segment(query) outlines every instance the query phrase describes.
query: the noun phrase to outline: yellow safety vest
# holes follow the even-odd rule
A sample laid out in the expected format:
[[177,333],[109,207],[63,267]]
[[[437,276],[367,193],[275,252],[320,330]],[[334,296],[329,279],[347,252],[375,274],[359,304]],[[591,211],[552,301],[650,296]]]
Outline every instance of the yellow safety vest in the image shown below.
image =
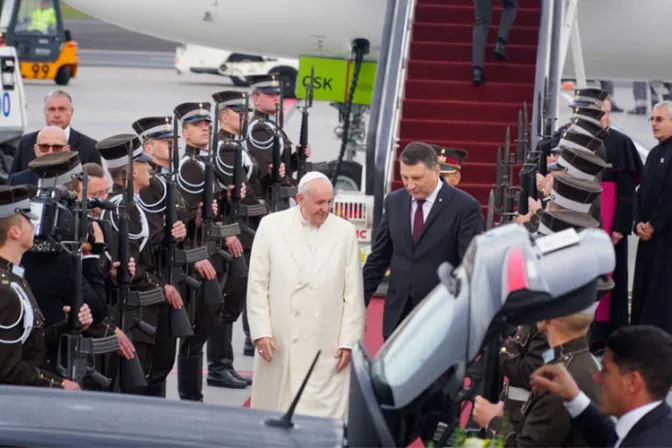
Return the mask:
[[52,8],[45,9],[37,9],[31,13],[31,22],[28,28],[28,31],[39,31],[43,33],[47,33],[50,26],[56,25],[56,19],[55,10]]

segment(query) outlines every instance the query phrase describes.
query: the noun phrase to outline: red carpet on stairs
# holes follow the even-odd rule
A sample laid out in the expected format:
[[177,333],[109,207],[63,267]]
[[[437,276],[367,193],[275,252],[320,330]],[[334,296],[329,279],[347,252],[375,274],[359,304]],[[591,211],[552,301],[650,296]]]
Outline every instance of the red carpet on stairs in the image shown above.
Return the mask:
[[[488,194],[495,181],[496,149],[503,146],[506,128],[510,126],[513,149],[517,132],[517,116],[523,102],[528,102],[528,113],[531,117],[532,107],[540,10],[538,0],[520,0],[515,22],[506,46],[509,61],[497,61],[492,54],[502,10],[501,6],[493,6],[493,15],[486,50],[485,85],[474,87],[471,81],[472,64],[471,59],[473,26],[475,17],[473,0],[417,0],[401,120],[399,153],[410,141],[421,141],[466,149],[469,153],[464,163],[460,187],[474,196],[485,206]],[[397,162],[392,189],[402,188]]]

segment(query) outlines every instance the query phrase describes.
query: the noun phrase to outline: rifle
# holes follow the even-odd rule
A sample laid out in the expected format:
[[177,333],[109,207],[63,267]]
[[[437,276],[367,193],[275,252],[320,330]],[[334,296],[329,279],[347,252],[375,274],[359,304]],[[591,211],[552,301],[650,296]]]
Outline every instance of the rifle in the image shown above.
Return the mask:
[[[213,167],[215,162],[216,152],[218,147],[219,119],[219,104],[215,104],[214,123],[212,130],[209,155],[200,159],[204,162],[204,179],[202,195],[202,213],[201,246],[205,247],[209,256],[218,255],[230,266],[235,258],[221,248],[221,244],[227,237],[240,235],[241,231],[238,223],[223,225],[214,222],[214,217],[212,211],[212,205],[214,198],[215,175]],[[205,306],[215,306],[223,303],[222,289],[217,279],[209,280],[204,279],[202,283],[201,294]],[[247,275],[247,270],[245,265],[245,273],[233,268],[231,272],[233,276],[243,278]],[[240,267],[240,263],[232,263],[236,268]]]
[[[134,195],[132,174],[133,164],[133,145],[129,141],[128,148],[129,163],[126,171],[122,171],[122,184],[126,187],[119,205],[119,223],[118,227],[119,247],[118,259],[120,264],[117,274],[118,290],[117,306],[118,310],[118,321],[122,330],[132,343],[132,328],[137,327],[147,334],[153,334],[155,329],[139,319],[135,314],[135,308],[130,295],[130,273],[128,265],[130,258],[130,246],[129,242],[130,220],[129,213],[134,204]],[[128,360],[122,357],[120,359],[119,369],[118,388],[123,389],[142,387],[147,385],[144,371],[136,354],[132,359]]]
[[234,223],[238,222],[242,233],[247,234],[250,238],[254,238],[256,233],[249,225],[249,221],[245,223],[241,223],[241,217],[260,217],[266,215],[268,210],[265,205],[261,204],[253,205],[245,205],[241,204],[241,188],[244,183],[243,152],[244,136],[246,135],[248,122],[249,96],[244,94],[245,101],[244,108],[244,112],[240,114],[240,133],[238,139],[234,140],[234,157],[232,179],[233,186],[234,186],[231,197],[231,221]]
[[86,173],[82,173],[83,188],[81,201],[75,201],[74,209],[75,225],[75,241],[62,243],[63,245],[72,244],[72,249],[63,248],[71,255],[73,282],[71,308],[68,314],[68,327],[70,332],[62,334],[59,343],[57,359],[57,370],[63,377],[80,384],[85,378],[89,378],[102,388],[107,389],[113,381],[97,371],[94,366],[89,366],[87,357],[102,354],[116,352],[119,348],[119,341],[116,335],[100,338],[87,338],[82,335],[82,325],[78,317],[79,311],[83,305],[82,288],[82,246],[86,241],[87,236],[88,196],[88,177]]
[[[171,232],[174,225],[177,220],[177,212],[176,207],[177,195],[174,176],[176,176],[179,169],[179,161],[177,157],[177,119],[173,116],[173,138],[169,143],[169,161],[170,171],[165,177],[166,192],[165,201],[165,217],[164,236],[161,248],[160,261],[164,280],[167,284],[176,285],[184,283],[192,290],[200,290],[201,282],[184,273],[183,266],[208,258],[207,254],[200,250],[192,251],[185,251],[177,248],[177,242]],[[185,308],[177,309],[170,307],[170,332],[171,338],[181,338],[195,335]]]
[[298,162],[297,173],[297,179],[300,180],[306,173],[306,150],[308,143],[308,122],[309,114],[308,110],[313,106],[314,86],[315,70],[314,66],[311,67],[310,84],[305,87],[306,93],[303,107],[301,109],[301,122],[299,144],[297,155]]

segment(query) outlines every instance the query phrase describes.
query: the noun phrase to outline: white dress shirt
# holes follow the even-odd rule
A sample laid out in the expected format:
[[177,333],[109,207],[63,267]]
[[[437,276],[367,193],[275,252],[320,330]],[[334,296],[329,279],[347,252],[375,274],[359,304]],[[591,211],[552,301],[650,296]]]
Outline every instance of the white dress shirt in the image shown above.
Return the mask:
[[71,132],[71,127],[69,126],[64,129],[64,130],[66,137],[66,142],[69,142],[69,140]]
[[[437,199],[438,193],[442,187],[443,183],[441,180],[438,180],[437,185],[434,191],[427,197],[422,205],[423,217],[423,223],[426,222],[428,216],[434,203]],[[415,213],[417,209],[418,204],[416,199],[412,199],[411,201],[410,224],[411,222],[411,234],[413,234],[414,220]]]
[[[664,402],[661,400],[644,405],[634,409],[621,416],[616,422],[615,429],[618,439],[613,448],[618,448],[624,439],[635,425],[640,420],[647,414],[655,408]],[[571,418],[576,418],[590,405],[591,401],[589,397],[584,392],[580,392],[575,398],[565,404]]]

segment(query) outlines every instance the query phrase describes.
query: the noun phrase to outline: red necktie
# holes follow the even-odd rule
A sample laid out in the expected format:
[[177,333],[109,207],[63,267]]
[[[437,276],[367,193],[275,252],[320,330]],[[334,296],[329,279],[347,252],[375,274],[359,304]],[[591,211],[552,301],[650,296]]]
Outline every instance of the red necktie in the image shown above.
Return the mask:
[[423,214],[423,203],[426,201],[424,200],[416,200],[417,206],[414,216],[413,227],[413,243],[416,244],[421,234],[424,223]]

